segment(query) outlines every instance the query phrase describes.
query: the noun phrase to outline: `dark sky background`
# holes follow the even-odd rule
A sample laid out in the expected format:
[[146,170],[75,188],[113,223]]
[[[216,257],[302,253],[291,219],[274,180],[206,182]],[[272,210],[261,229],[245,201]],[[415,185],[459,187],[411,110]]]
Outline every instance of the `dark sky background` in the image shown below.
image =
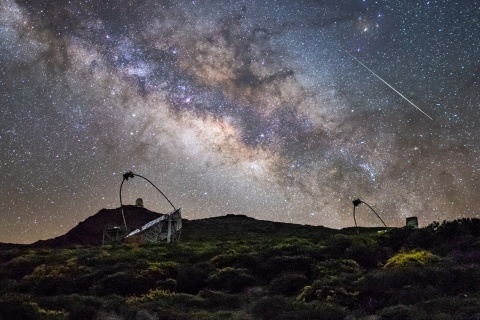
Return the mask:
[[[61,235],[102,208],[120,207],[118,194],[123,173],[130,170],[146,177],[156,184],[189,220],[228,214],[245,214],[253,218],[340,228],[353,225],[352,200],[358,196],[372,206],[389,226],[404,226],[406,216],[417,215],[421,225],[464,217],[479,217],[480,163],[480,1],[389,0],[249,1],[162,1],[157,0],[77,1],[1,0],[0,5],[0,177],[0,242],[28,243]],[[123,189],[124,204],[132,204],[140,196],[148,209],[166,213],[171,207],[154,188],[138,177],[126,182]],[[360,226],[376,226],[381,224],[366,206],[359,206],[356,217]],[[353,59],[352,55],[402,94],[404,99]],[[405,99],[429,115],[432,121]]]

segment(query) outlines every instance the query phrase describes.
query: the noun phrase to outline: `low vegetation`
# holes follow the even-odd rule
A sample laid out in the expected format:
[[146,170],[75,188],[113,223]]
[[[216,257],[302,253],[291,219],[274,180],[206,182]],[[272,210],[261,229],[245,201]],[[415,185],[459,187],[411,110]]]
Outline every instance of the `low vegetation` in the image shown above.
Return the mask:
[[79,247],[64,249],[56,249],[25,247],[5,247],[0,250],[0,319],[121,319],[142,320],[165,319],[347,319],[480,319],[480,219],[463,219],[450,222],[434,223],[422,229],[393,229],[384,233],[363,229],[359,235],[351,230],[320,233],[285,232],[279,237],[270,231],[260,234],[229,237],[226,233],[217,238],[211,233],[203,241],[199,235],[194,239],[187,239],[177,243],[139,246],[126,245],[115,247]]

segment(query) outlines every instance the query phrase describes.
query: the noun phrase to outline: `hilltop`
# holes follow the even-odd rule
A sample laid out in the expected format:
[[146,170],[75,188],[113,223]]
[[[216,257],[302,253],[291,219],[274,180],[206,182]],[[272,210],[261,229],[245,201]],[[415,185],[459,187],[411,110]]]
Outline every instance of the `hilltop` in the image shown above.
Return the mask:
[[[441,320],[445,319],[478,320],[480,315],[480,219],[462,219],[449,222],[435,223],[420,229],[399,228],[380,233],[375,229],[362,229],[359,235],[353,228],[341,230],[257,220],[241,215],[229,215],[185,222],[183,238],[179,242],[139,245],[99,246],[102,230],[111,224],[111,215],[119,214],[118,209],[103,209],[60,237],[29,246],[0,247],[0,319],[124,320],[185,320],[190,319],[275,320],[325,319],[334,320],[383,320],[398,319]],[[127,209],[126,218],[133,227],[136,218],[139,224],[160,214],[134,207]],[[79,239],[92,241],[85,245],[78,244]],[[123,223],[121,216],[114,222]]]
[[[315,237],[330,235],[341,231],[320,226],[314,226],[259,220],[243,215],[226,214],[228,215],[195,220],[182,219],[182,241],[197,240],[211,240],[215,239],[236,240],[248,237],[269,235],[276,238],[296,234]],[[63,235],[52,239],[38,241],[31,246],[36,247],[69,247],[81,245],[86,246],[102,246],[103,231],[107,228],[124,225],[120,207],[114,209],[102,209],[82,222]],[[129,230],[134,230],[163,215],[141,207],[128,205],[123,208]],[[349,233],[348,228],[344,232]]]
[[[67,247],[79,245],[92,246],[102,246],[102,241],[103,231],[108,228],[116,227],[124,225],[121,208],[113,209],[102,209],[97,213],[78,224],[64,235],[51,239],[38,241],[31,245],[35,247]],[[130,230],[134,230],[155,219],[162,215],[144,208],[131,205],[126,205],[124,208],[125,219]]]

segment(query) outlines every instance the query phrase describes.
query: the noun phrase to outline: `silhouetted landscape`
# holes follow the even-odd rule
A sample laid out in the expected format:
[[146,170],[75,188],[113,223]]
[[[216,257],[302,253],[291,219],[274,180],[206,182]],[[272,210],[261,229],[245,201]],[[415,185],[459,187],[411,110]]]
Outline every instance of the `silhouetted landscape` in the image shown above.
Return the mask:
[[[241,319],[447,319],[480,319],[480,219],[464,219],[434,223],[420,229],[406,228],[358,228],[337,229],[257,220],[241,215],[229,215],[199,220],[183,220],[182,240],[172,243],[137,245],[102,246],[102,233],[111,223],[122,224],[122,218],[118,209],[104,209],[80,223],[65,235],[29,245],[1,244],[0,249],[0,319]],[[160,215],[143,208],[125,206],[125,217],[132,228],[140,226]]]

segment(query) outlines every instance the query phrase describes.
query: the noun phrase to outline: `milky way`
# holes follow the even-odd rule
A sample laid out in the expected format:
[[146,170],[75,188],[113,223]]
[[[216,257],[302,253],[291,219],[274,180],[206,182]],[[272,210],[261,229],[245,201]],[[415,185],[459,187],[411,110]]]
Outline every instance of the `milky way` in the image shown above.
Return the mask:
[[[0,195],[0,242],[26,243],[61,235],[102,208],[119,207],[118,193],[123,173],[130,170],[153,181],[183,213],[184,218],[195,219],[234,213],[263,219],[340,228],[353,225],[352,200],[358,197],[372,205],[389,226],[403,226],[407,216],[418,215],[421,226],[436,221],[479,216],[477,197],[480,186],[480,96],[480,4],[476,1],[375,1],[371,0],[269,1],[72,1],[4,0],[0,2],[0,174],[3,179]],[[123,189],[123,203],[132,203],[140,196],[148,209],[167,213],[171,207],[150,185],[138,178],[127,181]],[[352,55],[432,117],[428,118],[352,59]],[[357,211],[357,222],[364,226],[381,225],[373,214],[361,206]]]

